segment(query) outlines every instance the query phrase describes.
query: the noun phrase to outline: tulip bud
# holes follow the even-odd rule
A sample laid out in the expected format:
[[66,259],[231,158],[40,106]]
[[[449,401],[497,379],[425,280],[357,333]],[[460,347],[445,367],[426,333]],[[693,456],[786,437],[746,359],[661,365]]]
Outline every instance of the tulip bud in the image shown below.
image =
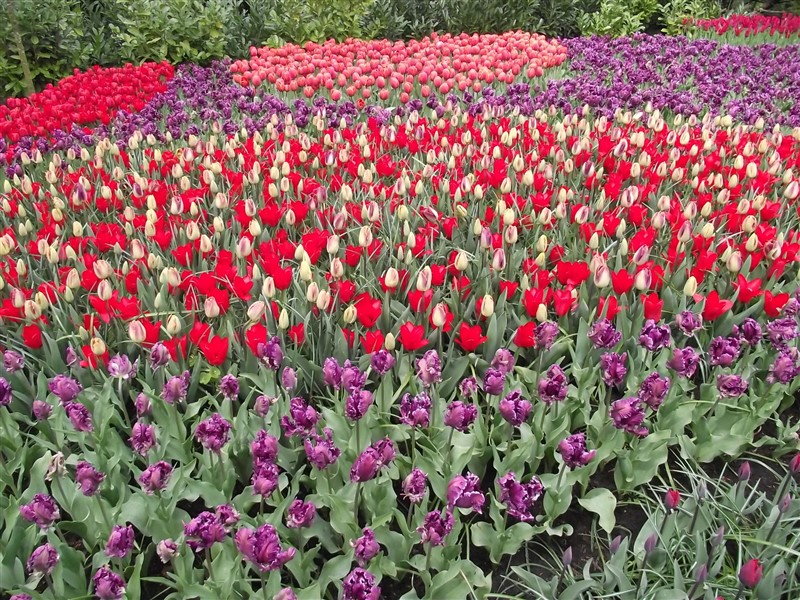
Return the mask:
[[395,340],[395,336],[390,332],[385,336],[384,343],[384,348],[388,351],[394,351],[396,344]]
[[440,303],[435,306],[431,314],[431,318],[433,325],[437,328],[441,328],[445,324],[447,315],[447,309],[444,303]]
[[312,280],[313,276],[310,263],[303,259],[298,270],[300,278],[303,282],[308,282]]
[[143,343],[146,339],[146,329],[140,320],[135,320],[130,322],[128,328],[128,334],[130,339],[135,343],[139,344]]
[[266,302],[259,300],[249,306],[247,312],[248,317],[251,322],[259,322],[264,315],[266,311]]
[[498,248],[494,250],[492,258],[492,269],[496,271],[502,271],[506,266],[506,256],[505,252],[503,248]]
[[650,288],[652,282],[652,278],[651,274],[650,269],[645,268],[638,271],[635,277],[634,281],[634,285],[638,291],[642,291],[646,290]]
[[430,290],[432,282],[432,272],[430,266],[426,266],[419,271],[416,282],[416,288],[418,291],[423,292]]
[[461,250],[456,256],[454,263],[456,270],[463,272],[468,268],[469,264],[469,260],[466,254]]
[[390,267],[386,272],[384,276],[384,283],[388,288],[392,289],[396,288],[399,283],[399,273],[394,267]]
[[593,279],[596,286],[601,289],[608,287],[611,283],[611,279],[610,270],[607,266],[603,265],[596,269]]
[[687,280],[684,286],[683,291],[684,295],[688,297],[693,297],[696,292],[698,288],[698,284],[697,280],[694,276],[690,276]]
[[355,322],[357,317],[357,311],[354,305],[349,305],[343,313],[343,319],[346,324],[351,324]]
[[751,559],[751,560],[743,564],[739,572],[738,576],[742,586],[751,589],[755,588],[761,580],[763,573],[763,569],[758,559]]
[[326,250],[328,254],[332,256],[337,254],[339,250],[340,245],[340,241],[339,236],[335,235],[331,235],[327,240],[326,245]]
[[219,306],[215,298],[210,297],[205,299],[204,304],[204,312],[207,318],[211,319],[218,317],[221,311]]
[[481,309],[481,315],[485,318],[490,318],[494,313],[495,304],[493,299],[491,295],[487,294],[482,298]]
[[742,259],[741,254],[737,251],[733,251],[725,264],[727,268],[731,273],[736,273],[740,271],[742,267]]
[[514,245],[518,240],[518,232],[517,227],[513,225],[509,225],[504,232],[504,241],[510,245]]
[[320,290],[316,298],[316,305],[319,310],[324,312],[329,308],[331,301],[331,297],[330,293],[326,290]]
[[306,295],[307,301],[311,303],[315,303],[318,297],[319,293],[319,287],[316,282],[312,282],[308,286],[306,291]]
[[90,341],[90,348],[92,353],[96,356],[101,356],[105,353],[107,349],[106,345],[103,340],[97,337],[93,337]]
[[800,183],[796,180],[792,180],[788,185],[785,190],[783,194],[784,197],[789,200],[793,200],[797,199],[800,194]]
[[546,306],[544,304],[540,304],[537,309],[536,314],[536,318],[538,322],[542,323],[546,321],[548,317],[547,312]]

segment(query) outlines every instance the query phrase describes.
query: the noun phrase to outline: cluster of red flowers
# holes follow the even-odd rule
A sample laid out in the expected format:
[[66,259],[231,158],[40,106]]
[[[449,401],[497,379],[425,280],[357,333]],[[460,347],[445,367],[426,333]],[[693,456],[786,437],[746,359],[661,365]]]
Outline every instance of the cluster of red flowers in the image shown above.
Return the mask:
[[795,36],[800,30],[800,16],[792,14],[784,14],[780,16],[769,16],[754,14],[752,15],[734,15],[712,19],[687,19],[686,24],[695,28],[707,31],[712,31],[719,35],[732,34],[738,36],[749,37],[764,34],[771,36],[783,36],[788,37]]
[[4,105],[0,105],[0,137],[8,138],[12,144],[27,136],[43,137],[56,130],[70,131],[74,125],[108,124],[117,112],[123,110],[136,112],[142,109],[152,96],[166,89],[165,82],[173,77],[174,69],[171,64],[163,63],[145,63],[140,66],[128,65],[116,68],[92,67],[85,71],[75,70],[74,74],[63,79],[54,85],[49,83],[45,89],[26,98],[9,98]]
[[323,44],[307,43],[302,47],[290,44],[277,48],[251,48],[249,60],[236,61],[231,65],[234,81],[240,84],[258,86],[266,82],[279,91],[301,91],[310,98],[320,89],[326,88],[334,101],[343,95],[369,98],[375,93],[382,100],[387,100],[394,89],[406,99],[415,91],[425,97],[436,91],[445,94],[452,90],[479,90],[485,85],[500,83],[510,84],[523,75],[529,78],[541,76],[544,69],[562,64],[566,57],[566,49],[556,41],[548,40],[541,35],[522,32],[511,32],[500,35],[434,34],[421,40],[391,42],[387,40],[349,40],[343,43],[330,41]]

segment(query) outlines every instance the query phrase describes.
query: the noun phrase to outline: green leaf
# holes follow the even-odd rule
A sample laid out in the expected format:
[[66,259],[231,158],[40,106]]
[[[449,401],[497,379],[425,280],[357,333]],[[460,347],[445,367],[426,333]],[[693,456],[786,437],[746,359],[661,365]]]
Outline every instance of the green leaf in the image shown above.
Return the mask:
[[587,510],[596,514],[599,516],[599,526],[606,532],[610,534],[615,526],[615,510],[617,502],[616,498],[612,492],[605,488],[596,488],[587,493],[584,497],[579,499],[578,503]]

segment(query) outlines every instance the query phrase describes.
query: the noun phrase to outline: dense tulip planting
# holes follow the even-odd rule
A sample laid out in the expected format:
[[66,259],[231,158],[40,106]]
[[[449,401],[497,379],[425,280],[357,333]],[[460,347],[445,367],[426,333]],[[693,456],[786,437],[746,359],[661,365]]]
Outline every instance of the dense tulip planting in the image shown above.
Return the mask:
[[82,154],[53,152],[5,182],[2,194],[2,341],[5,348],[0,388],[5,490],[2,579],[15,592],[62,598],[90,593],[104,599],[172,592],[172,597],[378,598],[381,587],[411,589],[411,573],[428,598],[486,595],[492,579],[462,552],[465,544],[497,564],[536,534],[569,534],[561,517],[574,502],[607,516],[612,491],[587,486],[596,470],[613,465],[617,491],[646,484],[667,460],[671,445],[700,461],[742,453],[759,427],[793,399],[800,371],[797,284],[800,137],[731,126],[727,118],[667,122],[656,112],[615,118],[504,115],[485,103],[475,115],[450,102],[421,112],[331,124],[318,114],[301,130],[290,113],[258,130],[158,141],[136,132],[120,146],[104,139]]
[[800,16],[789,14],[778,16],[766,16],[765,15],[735,15],[713,19],[686,20],[685,26],[688,31],[703,31],[727,39],[744,38],[754,42],[772,42],[780,38],[797,38],[800,27]]

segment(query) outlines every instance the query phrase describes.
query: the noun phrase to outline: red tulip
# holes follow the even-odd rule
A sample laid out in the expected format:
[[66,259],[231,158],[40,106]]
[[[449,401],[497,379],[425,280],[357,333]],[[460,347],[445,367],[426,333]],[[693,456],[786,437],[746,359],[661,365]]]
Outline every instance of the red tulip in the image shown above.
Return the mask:
[[369,329],[374,326],[381,314],[382,310],[382,304],[381,299],[373,298],[367,293],[363,293],[356,297],[355,304],[358,320],[364,328]]
[[782,309],[789,300],[789,294],[784,292],[774,295],[769,291],[764,291],[764,309],[767,315],[773,318],[779,316]]
[[303,344],[305,340],[305,328],[304,323],[300,323],[296,325],[289,328],[288,333],[289,337],[295,345],[299,346]]
[[651,319],[658,322],[661,319],[663,306],[663,302],[656,293],[647,295],[643,295],[641,296],[644,308],[644,315],[646,319]]
[[743,564],[739,572],[739,579],[743,586],[750,589],[755,588],[761,580],[763,573],[763,568],[758,559],[751,559],[751,560]]
[[521,348],[530,348],[534,346],[536,342],[535,338],[536,322],[528,322],[519,326],[516,331],[513,338],[513,343]]
[[471,326],[462,322],[459,328],[458,335],[455,340],[458,345],[466,352],[473,352],[483,343],[488,339],[483,333],[480,325]]
[[383,333],[379,330],[376,330],[370,331],[361,336],[360,340],[365,352],[371,354],[383,348],[385,337]]
[[32,349],[39,349],[43,346],[42,333],[39,327],[33,323],[24,327],[22,331],[22,339],[25,346]]
[[425,337],[425,330],[423,326],[416,325],[412,322],[408,322],[401,326],[399,331],[398,340],[405,350],[411,352],[418,350],[428,345],[429,341]]
[[714,290],[706,297],[702,313],[704,320],[709,321],[715,320],[730,310],[733,305],[733,301],[720,299],[718,292]]
[[219,366],[223,364],[227,358],[229,346],[229,339],[214,335],[201,340],[198,346],[205,359],[213,366]]

